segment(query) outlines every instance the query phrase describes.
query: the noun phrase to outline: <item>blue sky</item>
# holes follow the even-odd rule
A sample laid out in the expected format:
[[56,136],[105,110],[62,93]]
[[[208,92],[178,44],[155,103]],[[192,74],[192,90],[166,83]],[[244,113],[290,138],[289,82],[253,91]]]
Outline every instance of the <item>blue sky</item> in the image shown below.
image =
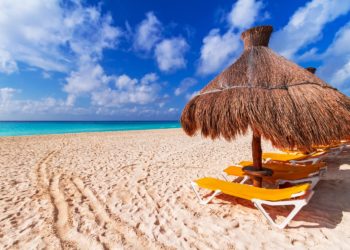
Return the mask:
[[13,0],[0,0],[0,120],[177,120],[186,102],[224,68],[236,60],[242,51],[241,32],[256,25],[273,24],[274,30],[270,44],[271,48],[302,66],[313,66],[317,68],[317,75],[350,96],[350,1],[337,0],[285,1],[250,0],[226,1],[222,0],[212,1],[189,0],[185,1],[159,0],[139,1],[133,0],[85,1],[33,0],[29,1]]

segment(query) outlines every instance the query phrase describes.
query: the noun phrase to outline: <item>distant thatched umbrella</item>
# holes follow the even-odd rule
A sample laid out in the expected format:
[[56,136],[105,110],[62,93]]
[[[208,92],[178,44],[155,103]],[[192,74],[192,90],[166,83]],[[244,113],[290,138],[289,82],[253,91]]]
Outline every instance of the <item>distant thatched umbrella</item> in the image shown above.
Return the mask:
[[305,69],[312,73],[313,74],[315,74],[316,70],[316,68],[312,67],[306,67]]
[[[204,137],[209,136],[213,139],[220,137],[230,140],[234,139],[239,134],[245,134],[250,127],[253,133],[252,147],[254,167],[258,169],[262,168],[261,151],[261,137],[271,141],[274,146],[280,148],[295,148],[311,150],[313,145],[326,145],[335,140],[339,140],[350,134],[350,99],[311,73],[292,62],[278,55],[267,47],[272,30],[272,26],[259,26],[243,32],[241,37],[244,42],[244,51],[237,61],[222,72],[188,102],[182,113],[181,124],[186,133],[192,137],[199,129]],[[261,185],[259,178],[255,185]]]

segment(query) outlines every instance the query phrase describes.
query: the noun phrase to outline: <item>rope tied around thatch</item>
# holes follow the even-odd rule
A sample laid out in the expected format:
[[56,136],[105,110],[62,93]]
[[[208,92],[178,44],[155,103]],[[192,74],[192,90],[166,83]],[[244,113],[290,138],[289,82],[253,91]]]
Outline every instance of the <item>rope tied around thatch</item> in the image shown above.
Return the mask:
[[304,82],[300,82],[302,83],[298,83],[286,85],[273,86],[268,87],[264,86],[259,86],[245,85],[247,86],[242,85],[238,85],[227,87],[223,87],[219,89],[217,89],[206,91],[202,93],[198,93],[198,94],[194,96],[199,96],[207,94],[216,93],[221,92],[227,90],[243,88],[250,89],[254,89],[273,90],[287,90],[287,92],[290,87],[292,87],[304,85],[316,85],[323,88],[329,88],[334,90],[338,90],[337,89],[331,86],[327,85],[320,85],[316,83]]

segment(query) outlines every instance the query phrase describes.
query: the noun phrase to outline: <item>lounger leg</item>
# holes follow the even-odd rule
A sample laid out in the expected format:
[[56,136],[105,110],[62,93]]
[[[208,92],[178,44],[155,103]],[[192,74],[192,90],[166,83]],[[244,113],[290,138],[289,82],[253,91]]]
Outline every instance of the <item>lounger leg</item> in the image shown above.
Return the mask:
[[[252,199],[252,201],[257,208],[272,225],[280,229],[284,229],[288,224],[295,216],[301,209],[302,207],[306,205],[311,198],[313,194],[313,191],[311,191],[308,196],[308,197],[302,200],[280,201],[282,202],[272,202],[256,199]],[[263,207],[263,204],[274,206],[294,205],[294,208],[282,223],[278,224],[273,221],[273,220]]]
[[[235,176],[232,180],[231,178],[229,180],[228,176],[230,175],[228,175],[225,173],[222,174],[222,175],[225,181],[232,182],[236,180],[236,179],[240,177]],[[244,176],[240,182],[238,183],[243,184],[248,180],[249,180],[249,176]],[[231,177],[231,175],[229,176]]]
[[244,176],[241,182],[240,183],[240,184],[244,184],[248,179],[249,181],[249,176]]
[[336,156],[340,155],[343,150],[344,150],[345,146],[346,145],[343,145],[339,147],[335,150],[334,155],[335,156]]
[[327,157],[330,158],[331,157],[335,157],[339,155],[341,153],[337,150],[339,149],[333,149],[332,151],[327,153]]
[[218,190],[214,191],[214,193],[209,197],[205,200],[203,200],[196,189],[197,187],[198,189],[198,185],[194,182],[191,182],[191,184],[192,188],[200,202],[201,205],[206,205],[208,203],[215,197],[221,193],[221,190]]
[[319,157],[316,157],[304,160],[290,160],[290,163],[295,166],[296,164],[311,163],[311,165],[313,165],[317,163],[323,159],[325,157],[323,156]]
[[306,203],[304,202],[300,202],[292,204],[289,204],[295,206],[293,210],[291,212],[285,219],[282,223],[278,224],[273,221],[273,220],[263,207],[262,204],[264,204],[263,201],[258,202],[256,201],[255,200],[254,204],[270,223],[280,229],[284,229],[286,226],[294,217]]
[[224,172],[221,174],[224,180],[230,182],[231,182],[235,181],[238,177],[237,176],[229,175]]
[[319,174],[321,176],[323,176],[327,173],[328,169],[326,165],[325,167],[321,168],[320,167]]
[[229,181],[226,174],[224,173],[222,173],[222,175],[225,181]]
[[326,153],[325,157],[335,157],[339,155],[344,149],[347,146],[345,145],[341,145],[341,146],[331,149],[330,150],[330,151]]
[[318,176],[313,176],[311,177],[305,178],[297,180],[278,180],[277,183],[279,185],[281,185],[285,183],[289,183],[296,184],[300,183],[311,182],[310,190],[311,189],[312,189],[316,186],[320,179],[320,177]]
[[263,160],[263,164],[265,164],[271,161],[273,159],[269,158],[265,158],[267,159]]

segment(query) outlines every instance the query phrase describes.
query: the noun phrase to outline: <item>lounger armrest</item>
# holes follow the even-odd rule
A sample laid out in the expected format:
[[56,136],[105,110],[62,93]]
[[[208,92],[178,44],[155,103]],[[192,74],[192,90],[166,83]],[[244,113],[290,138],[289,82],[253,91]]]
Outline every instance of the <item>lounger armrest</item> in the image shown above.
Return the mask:
[[214,193],[209,197],[205,200],[202,199],[200,195],[196,189],[198,186],[198,184],[197,183],[192,181],[191,184],[192,188],[200,202],[201,205],[205,205],[209,203],[213,198],[221,193],[221,190],[218,189],[214,191]]
[[305,163],[311,163],[313,165],[320,161],[323,158],[319,157],[314,157],[316,158],[312,158],[303,160],[292,160],[290,161],[293,165]]
[[[277,185],[281,185],[286,183],[297,184],[308,182],[311,183],[310,188],[311,189],[312,189],[316,186],[320,179],[320,174],[316,175],[305,178],[294,180],[283,180],[281,179],[276,181]],[[291,197],[297,197],[301,195],[295,194]]]
[[[273,206],[277,206],[290,205],[293,200],[275,201],[271,201],[256,199],[252,199],[251,201],[255,203],[255,202],[259,202],[268,205]],[[313,189],[308,191],[299,193],[300,195],[297,197],[303,196],[302,199],[297,199],[294,201],[300,201],[305,202],[306,205],[308,202],[312,197],[314,193]]]

